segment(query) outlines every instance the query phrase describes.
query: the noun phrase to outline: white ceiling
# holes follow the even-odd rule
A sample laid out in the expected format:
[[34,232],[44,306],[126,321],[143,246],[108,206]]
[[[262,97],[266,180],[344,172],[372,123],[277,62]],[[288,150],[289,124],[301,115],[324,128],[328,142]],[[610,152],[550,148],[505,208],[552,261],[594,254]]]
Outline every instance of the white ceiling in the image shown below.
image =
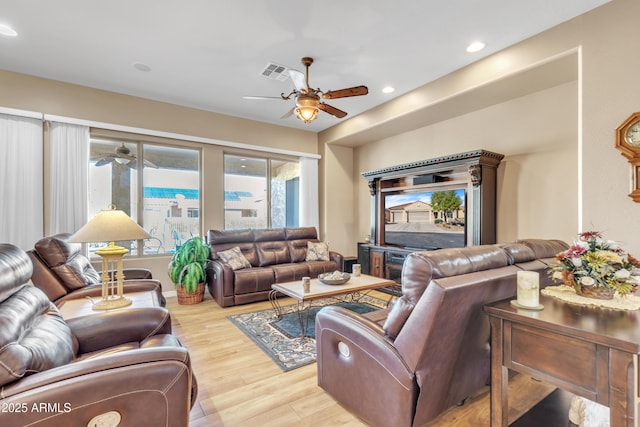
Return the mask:
[[[305,124],[294,117],[279,118],[293,107],[293,101],[242,99],[246,95],[277,96],[294,88],[291,79],[281,82],[258,75],[269,61],[304,71],[300,57],[310,56],[316,59],[310,70],[310,86],[327,91],[364,84],[370,89],[367,96],[329,100],[330,104],[349,113],[345,120],[462,67],[603,4],[609,0],[403,0],[397,1],[365,0],[341,0],[305,1],[297,0],[231,1],[209,0],[112,0],[108,1],[80,0],[37,1],[33,0],[3,0],[0,10],[0,24],[8,24],[19,33],[15,38],[0,36],[0,69],[8,70],[265,122],[318,132],[339,122],[324,112],[312,124]],[[488,46],[480,53],[470,54],[464,50],[474,40],[483,40]],[[389,96],[380,91],[386,85],[393,85],[397,90]],[[143,73],[132,66],[139,61],[152,70]]]

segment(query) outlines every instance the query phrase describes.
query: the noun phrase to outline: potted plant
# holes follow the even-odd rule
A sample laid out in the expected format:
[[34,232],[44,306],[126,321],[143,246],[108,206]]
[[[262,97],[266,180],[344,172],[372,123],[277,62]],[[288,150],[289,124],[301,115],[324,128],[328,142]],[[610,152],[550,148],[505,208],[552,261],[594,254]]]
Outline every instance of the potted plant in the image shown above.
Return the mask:
[[179,304],[195,304],[202,301],[204,294],[204,282],[206,279],[206,273],[205,269],[209,254],[209,247],[198,237],[192,237],[180,246],[180,247],[173,255],[168,267],[168,274],[172,281],[176,286],[177,295]]

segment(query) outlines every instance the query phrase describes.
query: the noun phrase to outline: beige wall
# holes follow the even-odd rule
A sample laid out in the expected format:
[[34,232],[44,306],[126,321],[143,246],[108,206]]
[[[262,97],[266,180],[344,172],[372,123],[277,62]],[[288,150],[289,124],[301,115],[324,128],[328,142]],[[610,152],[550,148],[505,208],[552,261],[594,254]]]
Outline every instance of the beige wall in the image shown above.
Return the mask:
[[[498,170],[497,239],[502,242],[527,237],[550,237],[571,239],[577,228],[577,190],[578,186],[577,163],[577,82],[571,82],[441,122],[366,145],[357,149],[357,171],[364,171],[461,152],[485,149],[506,155]],[[365,179],[359,175],[358,184],[358,238],[362,239],[370,230],[370,198]],[[549,191],[559,182],[566,191]]]
[[[0,70],[0,107],[4,107],[92,121],[192,136],[236,143],[261,146],[276,150],[287,150],[302,153],[318,154],[317,134],[203,111],[89,88]],[[248,152],[218,145],[191,143],[202,148],[202,232],[223,227],[223,152]],[[168,255],[159,257],[127,258],[126,267],[147,267],[153,269],[153,274],[165,284],[165,290],[172,290],[171,282],[166,274]],[[46,210],[45,218],[49,216]],[[45,176],[45,189],[47,184]]]
[[[615,0],[606,5],[494,55],[418,90],[399,102],[383,106],[351,123],[344,123],[320,135],[320,142],[357,145],[354,163],[354,174],[357,224],[354,241],[369,233],[369,194],[360,172],[394,164],[435,157],[445,154],[483,148],[507,155],[499,169],[498,198],[498,241],[530,237],[555,237],[570,241],[579,230],[597,229],[605,232],[605,237],[621,241],[629,252],[640,254],[640,206],[629,198],[629,165],[614,147],[614,129],[634,111],[640,111],[640,86],[636,84],[640,57],[633,54],[635,40],[640,40],[640,27],[633,20],[640,12],[640,2],[632,0]],[[457,98],[468,97],[470,92],[480,92],[495,81],[548,62],[559,61],[568,55],[576,58],[576,80],[475,110],[458,117],[452,111],[445,111]],[[371,135],[372,128],[392,134],[382,139],[371,138],[362,146],[362,139]],[[400,121],[410,130],[402,132],[394,129]],[[422,127],[415,120],[424,120]]]
[[322,213],[320,227],[323,231],[322,238],[329,243],[330,249],[341,253],[346,256],[356,256],[357,252],[353,237],[356,218],[355,206],[353,196],[353,177],[354,173],[353,164],[353,149],[349,147],[344,147],[332,145],[324,145],[322,154],[323,160],[323,170],[320,174],[321,188],[320,198],[321,202],[320,208]]
[[628,163],[614,147],[614,131],[632,112],[640,111],[640,86],[637,81],[640,68],[640,56],[633,53],[640,38],[640,29],[636,17],[640,15],[640,2],[633,0],[615,0],[600,13],[589,16],[585,23],[583,57],[583,162],[582,185],[584,198],[582,211],[584,228],[603,230],[609,238],[624,242],[623,247],[637,256],[640,252],[640,204],[634,202],[628,197],[630,169]]

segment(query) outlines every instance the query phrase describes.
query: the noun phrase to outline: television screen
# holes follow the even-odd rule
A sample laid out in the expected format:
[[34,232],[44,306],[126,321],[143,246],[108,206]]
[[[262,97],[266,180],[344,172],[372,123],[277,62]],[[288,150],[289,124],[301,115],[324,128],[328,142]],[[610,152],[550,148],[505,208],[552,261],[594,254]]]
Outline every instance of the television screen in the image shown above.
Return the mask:
[[412,249],[433,249],[462,247],[466,246],[466,194],[465,189],[443,189],[441,190],[418,191],[412,192],[407,191],[390,193],[384,196],[384,234],[385,244],[399,246]]

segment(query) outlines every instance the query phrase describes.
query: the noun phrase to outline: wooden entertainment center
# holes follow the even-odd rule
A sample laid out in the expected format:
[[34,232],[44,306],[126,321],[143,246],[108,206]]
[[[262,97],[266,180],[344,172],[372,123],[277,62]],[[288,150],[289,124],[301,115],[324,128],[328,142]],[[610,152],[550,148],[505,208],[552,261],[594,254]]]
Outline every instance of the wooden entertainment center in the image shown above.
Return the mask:
[[[504,155],[484,150],[477,150],[437,158],[389,167],[362,173],[363,178],[367,179],[371,197],[371,226],[370,243],[358,243],[358,261],[362,266],[363,273],[400,282],[401,269],[406,256],[415,251],[437,249],[441,247],[456,247],[496,243],[496,198],[497,168]],[[403,245],[396,242],[389,244],[385,229],[386,224],[393,220],[391,211],[385,205],[387,195],[437,192],[450,190],[464,194],[464,209],[455,218],[463,234],[456,243],[435,244],[426,240],[409,245]],[[421,222],[427,222],[427,214],[421,212]],[[430,215],[440,218],[446,214],[430,212]],[[425,213],[429,208],[428,204],[423,203]],[[447,218],[453,218],[449,212]],[[411,221],[406,219],[407,224]]]

